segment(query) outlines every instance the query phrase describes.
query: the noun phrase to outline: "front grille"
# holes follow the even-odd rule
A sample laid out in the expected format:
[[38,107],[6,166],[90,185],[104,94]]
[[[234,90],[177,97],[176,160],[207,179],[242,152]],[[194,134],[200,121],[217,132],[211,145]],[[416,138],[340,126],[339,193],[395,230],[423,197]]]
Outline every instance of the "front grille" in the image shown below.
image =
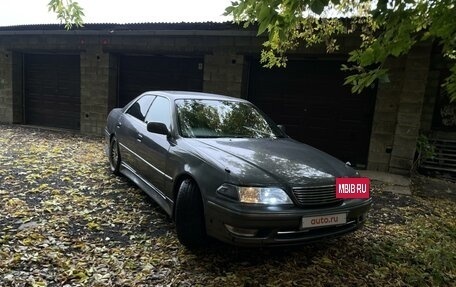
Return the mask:
[[311,207],[328,206],[340,204],[342,200],[336,198],[335,185],[327,185],[323,186],[301,187],[292,189],[297,200],[301,206],[307,207]]

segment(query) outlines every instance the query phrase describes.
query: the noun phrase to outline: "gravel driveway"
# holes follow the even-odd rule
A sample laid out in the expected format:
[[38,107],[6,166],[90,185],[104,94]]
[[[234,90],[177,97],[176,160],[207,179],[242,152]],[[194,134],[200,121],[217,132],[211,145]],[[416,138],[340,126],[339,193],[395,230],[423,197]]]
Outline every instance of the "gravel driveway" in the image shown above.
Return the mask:
[[301,247],[268,249],[242,249],[215,242],[205,250],[191,253],[178,243],[173,224],[163,211],[141,191],[125,179],[111,175],[103,150],[104,144],[101,138],[89,138],[69,133],[0,125],[0,286],[152,286],[156,285],[185,286],[362,286],[456,286],[456,197],[434,196],[418,191],[412,196],[403,196],[382,192],[379,186],[373,189],[374,204],[369,221],[363,229],[341,238]]

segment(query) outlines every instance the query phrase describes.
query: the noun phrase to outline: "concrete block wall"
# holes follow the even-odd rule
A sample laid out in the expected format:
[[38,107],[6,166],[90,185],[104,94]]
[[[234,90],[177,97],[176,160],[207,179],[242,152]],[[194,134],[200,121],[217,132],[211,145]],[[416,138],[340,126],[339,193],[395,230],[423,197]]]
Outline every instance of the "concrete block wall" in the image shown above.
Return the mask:
[[214,54],[205,56],[204,65],[204,74],[203,91],[205,92],[221,94],[236,97],[241,97],[244,63],[244,56],[226,52],[215,52]]
[[23,54],[16,52],[12,52],[13,59],[12,60],[12,81],[13,113],[13,123],[23,123],[24,119],[24,115],[23,108],[24,110],[23,84],[24,84],[23,80],[24,75],[23,66]]
[[239,97],[241,96],[241,92],[244,63],[244,56],[236,52],[240,49],[247,52],[259,51],[260,43],[257,41],[253,41],[251,37],[240,37],[228,36],[224,37],[212,36],[201,36],[197,37],[185,36],[163,36],[159,37],[131,36],[111,37],[105,47],[105,51],[127,51],[144,54],[167,54],[200,55],[204,56],[203,92],[215,93]]
[[394,139],[395,130],[397,119],[397,114],[404,75],[405,67],[405,58],[401,58],[397,59],[389,59],[387,66],[389,70],[389,82],[380,82],[378,86],[371,136],[369,149],[368,164],[367,168],[371,170],[384,171],[388,171]]
[[78,53],[81,48],[79,44],[79,37],[64,35],[55,36],[37,35],[30,36],[28,35],[10,35],[0,37],[0,79],[4,79],[4,85],[0,85],[0,123],[24,123],[23,86],[23,55],[29,53],[68,53],[73,54]]
[[108,53],[104,53],[98,45],[89,45],[85,51],[81,52],[80,57],[81,87],[81,122],[80,129],[82,134],[102,134],[105,126],[109,103],[108,98],[109,94],[110,56]]
[[[195,55],[204,57],[204,72],[203,91],[218,93],[239,97],[241,96],[242,74],[244,62],[244,57],[232,51],[236,41],[240,41],[242,49],[246,52],[258,51],[260,41],[254,41],[252,37],[215,36],[151,35],[92,35],[41,35],[0,37],[0,102],[0,122],[9,123],[23,123],[22,58],[23,53],[57,53],[80,54],[81,100],[80,131],[84,134],[102,134],[108,112],[115,106],[117,98],[117,91],[118,55],[126,54],[179,55]],[[17,55],[15,62],[11,59],[13,54]]]
[[114,55],[111,53],[109,53],[109,71],[108,94],[108,113],[114,108],[115,108],[117,104],[118,84],[118,58]]
[[0,49],[0,123],[13,123],[13,97],[12,74],[12,53],[4,49]]
[[431,45],[427,45],[423,44],[412,49],[407,56],[402,89],[398,110],[397,121],[393,146],[390,163],[389,172],[397,174],[408,174],[412,166],[416,149],[416,144],[419,134],[421,122],[421,118],[422,110],[427,83],[430,60]]
[[[117,95],[117,87],[118,55],[132,54],[157,55],[190,55],[204,57],[203,91],[241,97],[248,84],[244,74],[248,71],[248,62],[245,58],[259,53],[263,39],[250,35],[226,34],[222,36],[211,34],[179,34],[149,33],[141,30],[135,35],[124,31],[119,34],[113,33],[96,35],[96,33],[65,35],[14,35],[0,37],[0,122],[10,123],[22,121],[22,94],[20,81],[21,67],[20,54],[31,52],[53,52],[79,54],[81,75],[81,133],[101,135],[104,127],[107,114],[116,103]],[[390,71],[388,83],[380,83],[378,88],[369,150],[368,169],[398,173],[408,173],[414,155],[416,140],[420,130],[430,129],[438,75],[433,71],[429,72],[430,47],[424,46],[413,50],[409,55],[389,61],[388,66]],[[308,49],[301,48],[296,54],[324,54],[323,50],[318,48]],[[341,51],[345,52],[357,46],[352,40],[346,38]]]
[[398,174],[408,174],[412,166],[416,148],[416,142],[420,132],[423,106],[428,79],[431,51],[431,45],[428,43],[416,47],[408,54],[398,59],[391,59],[388,64],[390,72],[389,77],[390,83],[380,83],[377,95],[377,99],[371,136],[368,163],[368,169],[382,171],[387,171]]

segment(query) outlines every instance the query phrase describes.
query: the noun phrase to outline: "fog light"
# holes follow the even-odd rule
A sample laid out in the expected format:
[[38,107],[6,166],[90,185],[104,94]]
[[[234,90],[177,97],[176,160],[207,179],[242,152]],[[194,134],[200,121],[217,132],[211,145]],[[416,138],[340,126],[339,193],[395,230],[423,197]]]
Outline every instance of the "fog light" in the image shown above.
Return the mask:
[[236,227],[225,224],[225,226],[230,233],[240,236],[247,237],[253,237],[257,234],[258,230],[259,229],[251,229]]

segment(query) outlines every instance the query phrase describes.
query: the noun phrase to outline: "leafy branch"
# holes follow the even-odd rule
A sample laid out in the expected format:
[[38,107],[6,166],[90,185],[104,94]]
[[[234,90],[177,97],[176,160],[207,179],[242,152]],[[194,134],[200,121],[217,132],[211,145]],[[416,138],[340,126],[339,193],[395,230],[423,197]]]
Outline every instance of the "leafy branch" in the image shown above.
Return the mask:
[[416,145],[416,157],[413,163],[412,168],[412,172],[416,172],[417,168],[425,161],[429,159],[433,159],[436,155],[436,148],[434,144],[430,141],[428,137],[422,134],[418,137]]
[[69,30],[74,26],[79,27],[83,27],[83,21],[82,17],[84,16],[83,8],[79,4],[78,2],[71,0],[51,0],[48,4],[49,11],[56,13],[57,18],[60,22],[65,24],[65,28]]
[[339,50],[338,37],[351,34],[359,36],[361,41],[359,48],[351,52],[348,59],[349,64],[341,68],[352,73],[346,80],[346,84],[352,84],[352,93],[359,93],[378,79],[386,79],[388,70],[384,67],[386,60],[391,57],[399,57],[406,54],[418,43],[436,41],[442,48],[442,54],[451,62],[450,75],[444,84],[452,101],[456,99],[456,69],[455,65],[456,53],[456,26],[453,21],[456,17],[456,12],[454,0],[398,0],[394,1],[382,0],[375,1],[369,0],[277,0],[236,0],[227,8],[224,15],[231,15],[236,22],[246,25],[258,24],[258,35],[266,33],[268,37],[264,44],[261,61],[268,67],[286,66],[286,54],[302,45],[306,47],[325,44],[327,52],[333,52]]

